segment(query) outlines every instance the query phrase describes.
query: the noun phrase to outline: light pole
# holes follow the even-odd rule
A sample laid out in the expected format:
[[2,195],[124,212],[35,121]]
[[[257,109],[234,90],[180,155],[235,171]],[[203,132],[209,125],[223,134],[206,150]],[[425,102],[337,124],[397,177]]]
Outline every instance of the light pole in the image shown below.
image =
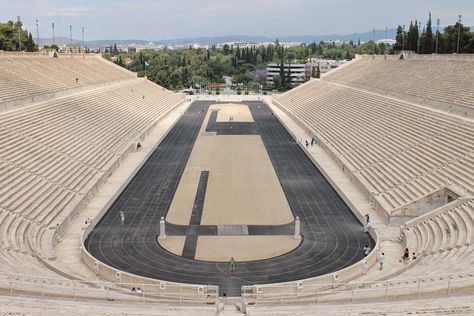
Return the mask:
[[53,21],[52,26],[52,33],[53,45],[55,45],[55,24]]
[[70,34],[70,43],[72,43],[72,25],[69,26]]
[[457,53],[459,53],[460,39],[461,25],[462,19],[462,15],[460,15],[462,14],[458,15],[458,31],[457,48]]
[[388,49],[386,49],[388,44],[388,36],[387,38],[388,34],[387,36],[388,31],[388,27],[386,25],[385,30],[385,37],[384,50],[384,54],[386,54],[386,50]]
[[375,41],[375,34],[376,30],[374,28],[373,31],[373,56],[375,56],[375,44],[376,46]]
[[417,53],[420,54],[420,50],[421,34],[421,21],[418,21],[418,26],[417,24],[418,30],[418,43],[417,41],[418,46]]
[[39,24],[38,22],[40,21],[36,20],[36,27],[37,39],[38,51],[40,46],[39,41]]
[[85,53],[85,49],[84,34],[84,27],[81,28],[82,36],[82,41],[83,49],[83,53]]
[[21,17],[19,16],[17,16],[18,24],[18,35],[19,47],[19,51],[21,51]]
[[402,40],[402,51],[404,51],[405,37],[405,25],[403,25]]
[[439,32],[440,20],[438,17],[437,22],[437,30],[436,45],[435,53],[437,54],[438,52],[439,35],[440,34]]

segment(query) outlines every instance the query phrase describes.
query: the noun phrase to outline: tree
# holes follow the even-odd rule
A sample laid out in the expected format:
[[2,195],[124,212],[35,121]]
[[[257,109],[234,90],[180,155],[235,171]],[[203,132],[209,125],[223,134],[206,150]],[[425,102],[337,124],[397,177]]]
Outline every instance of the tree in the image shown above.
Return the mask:
[[280,75],[276,75],[273,77],[273,81],[274,89],[279,90],[283,89],[282,88],[282,82],[281,77]]
[[320,78],[321,77],[321,73],[319,64],[318,63],[316,74],[316,78]]
[[420,41],[420,53],[425,54],[429,54],[433,53],[433,42],[434,44],[433,38],[432,25],[431,14],[429,11],[429,17],[426,26],[425,30],[422,35]]
[[280,75],[280,80],[281,86],[285,86],[285,76],[284,61],[283,57],[281,57],[280,64],[280,72],[279,77]]
[[413,24],[413,20],[410,24],[406,40],[406,45],[405,45],[408,50],[417,51],[419,35],[418,28],[418,23],[415,19],[415,24]]
[[36,46],[33,40],[32,35],[33,34],[29,33],[27,39],[26,46],[26,50],[29,52],[37,51]]
[[256,69],[253,75],[253,80],[258,83],[264,85],[266,81],[267,73],[266,69]]
[[460,31],[459,52],[462,53],[464,52],[464,47],[468,46],[470,38],[473,35],[469,31],[469,27],[465,27],[461,24],[460,26],[458,21],[455,25],[450,25],[445,27],[443,35],[442,33],[443,43],[443,53],[457,53],[457,44],[459,29]]
[[398,25],[396,33],[396,42],[394,46],[394,50],[401,50],[403,49],[404,33],[403,29],[401,25]]
[[291,72],[291,65],[295,57],[295,55],[294,54],[290,52],[287,56],[288,68],[286,82],[286,88],[291,88],[292,81]]
[[9,21],[5,23],[0,23],[0,50],[11,51],[19,50],[21,42],[21,50],[33,51],[37,50],[37,45],[35,44],[31,35],[26,29],[23,29],[22,21],[12,22],[14,21]]
[[224,55],[228,55],[230,52],[230,46],[228,44],[224,44],[223,49],[223,51]]

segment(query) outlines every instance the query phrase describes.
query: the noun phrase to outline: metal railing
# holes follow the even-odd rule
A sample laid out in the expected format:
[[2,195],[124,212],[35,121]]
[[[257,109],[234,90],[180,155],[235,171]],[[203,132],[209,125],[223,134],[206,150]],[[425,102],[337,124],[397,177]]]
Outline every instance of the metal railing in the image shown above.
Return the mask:
[[455,294],[460,294],[470,291],[474,288],[474,271],[468,272],[452,273],[439,276],[430,276],[402,279],[392,279],[384,281],[340,283],[324,284],[312,286],[301,286],[295,291],[281,284],[280,290],[266,293],[264,287],[260,288],[260,292],[256,292],[252,286],[242,288],[242,302],[246,304],[278,304],[309,303],[316,304],[323,303],[346,302],[391,301],[391,300],[423,298],[437,296],[447,296]]
[[175,286],[171,289],[167,288],[165,284],[148,284],[111,282],[61,279],[13,274],[0,273],[0,293],[16,296],[30,296],[65,299],[98,300],[106,300],[136,302],[168,302],[181,305],[188,304],[218,304],[219,300],[219,292],[217,286],[209,286],[193,293],[186,291],[186,285],[179,286]]

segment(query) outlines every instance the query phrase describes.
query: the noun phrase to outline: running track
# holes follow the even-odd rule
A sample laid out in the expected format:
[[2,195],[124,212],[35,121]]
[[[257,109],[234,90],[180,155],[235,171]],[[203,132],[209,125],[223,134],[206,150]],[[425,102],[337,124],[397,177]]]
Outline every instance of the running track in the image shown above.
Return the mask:
[[[363,228],[347,206],[295,142],[265,104],[260,102],[245,102],[249,107],[254,118],[257,130],[263,141],[293,213],[300,218],[303,240],[299,247],[287,254],[270,259],[236,264],[236,272],[232,277],[228,272],[228,264],[193,260],[174,255],[160,247],[155,239],[161,216],[165,216],[169,208],[209,105],[214,102],[199,101],[192,104],[188,111],[178,122],[89,235],[85,243],[87,250],[99,260],[118,269],[143,276],[175,282],[218,285],[221,294],[225,292],[228,296],[239,296],[241,285],[248,285],[289,281],[313,277],[339,270],[355,263],[363,258],[362,247],[366,244],[373,246],[373,240],[363,232]],[[194,227],[195,229],[171,229],[170,234],[199,234],[200,230],[213,235],[213,227]],[[120,226],[120,209],[126,213],[126,225]],[[255,227],[256,234],[265,234],[265,227]]]

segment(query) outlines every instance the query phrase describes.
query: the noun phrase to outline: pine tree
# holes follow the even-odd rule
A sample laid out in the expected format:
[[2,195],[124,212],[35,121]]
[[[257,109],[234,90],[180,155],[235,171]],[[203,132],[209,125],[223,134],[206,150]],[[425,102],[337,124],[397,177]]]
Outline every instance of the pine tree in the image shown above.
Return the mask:
[[286,80],[287,88],[290,88],[292,84],[291,71],[291,61],[289,61],[288,65],[287,78]]
[[281,57],[280,62],[280,74],[281,82],[281,86],[285,86],[285,76],[284,61],[283,57]]
[[293,53],[289,53],[287,56],[288,67],[286,83],[287,84],[287,88],[290,88],[292,83],[291,70],[291,65],[294,59],[295,59],[295,55]]
[[413,28],[413,21],[411,21],[409,26],[408,29],[408,30],[405,43],[405,49],[410,50],[412,50],[412,44],[414,35]]
[[401,25],[398,25],[396,33],[396,42],[394,46],[394,50],[402,50],[403,48],[403,39],[404,35],[403,33],[403,29]]
[[420,52],[424,54],[429,54],[433,53],[433,42],[434,44],[432,28],[431,12],[429,12],[429,17],[427,23],[426,28],[421,37],[420,42]]
[[33,52],[35,47],[35,44],[33,40],[32,35],[33,34],[29,33],[27,39],[26,46],[26,50],[29,52]]
[[318,63],[316,74],[316,78],[320,78],[321,76],[320,67]]

